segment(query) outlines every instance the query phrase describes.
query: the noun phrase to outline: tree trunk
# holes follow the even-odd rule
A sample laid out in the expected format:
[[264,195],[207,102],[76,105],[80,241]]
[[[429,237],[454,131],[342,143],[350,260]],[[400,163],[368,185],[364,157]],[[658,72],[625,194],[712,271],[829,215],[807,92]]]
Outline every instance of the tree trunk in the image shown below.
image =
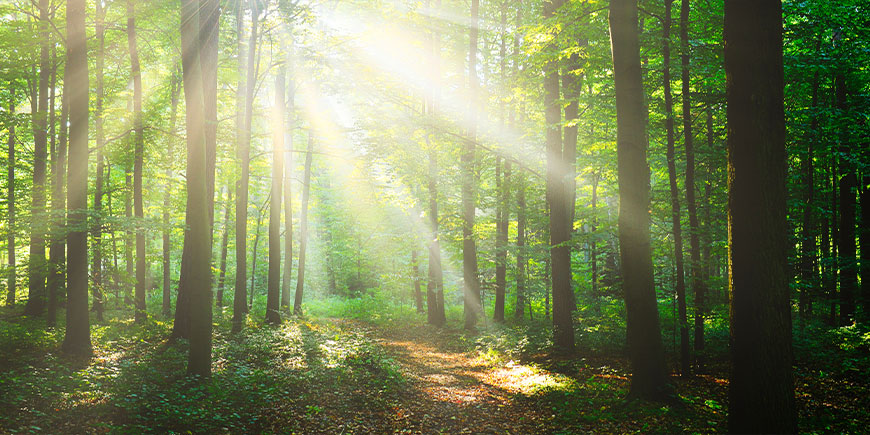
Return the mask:
[[[15,166],[16,162],[15,145],[16,140],[15,121],[9,123],[7,144],[8,148],[7,161],[7,186],[8,190],[7,217],[8,228],[7,239],[8,272],[7,283],[7,291],[6,300],[7,306],[13,306],[16,298],[16,255],[15,238],[16,232],[15,209]],[[10,90],[9,113],[16,113],[15,102],[15,90],[14,85],[10,85]]]
[[517,188],[517,239],[516,244],[517,248],[516,261],[517,259],[516,276],[516,286],[517,290],[514,316],[516,320],[521,320],[524,315],[524,306],[526,302],[526,285],[527,267],[526,244],[526,195],[525,176],[518,173]]
[[[674,255],[676,271],[675,280],[675,288],[678,305],[678,318],[680,337],[680,362],[681,372],[684,376],[690,373],[690,360],[685,286],[680,208],[675,161],[675,149],[673,113],[670,72],[670,37],[672,0],[665,0],[665,13],[663,27],[663,43],[664,75],[663,79],[666,120],[667,144],[667,160],[671,203],[672,231],[674,239]],[[688,4],[687,0],[683,0],[683,4]]]
[[309,130],[308,147],[306,154],[304,167],[302,199],[300,221],[300,240],[298,266],[298,271],[294,303],[294,314],[298,316],[302,316],[302,302],[304,286],[305,263],[308,234],[308,204],[310,191],[311,173],[312,154],[314,141],[313,131]]
[[245,302],[246,296],[247,260],[247,227],[248,213],[247,209],[249,185],[251,129],[254,93],[256,85],[256,52],[259,12],[257,2],[251,2],[251,8],[252,22],[251,33],[248,46],[247,70],[246,74],[245,115],[237,151],[239,162],[241,166],[241,177],[237,184],[236,207],[236,270],[233,325],[232,330],[236,332],[240,331],[244,322],[247,309]]
[[96,31],[97,47],[95,76],[96,80],[95,109],[95,119],[96,169],[94,196],[93,230],[92,235],[93,245],[91,250],[92,254],[92,262],[93,288],[92,293],[94,301],[94,307],[97,312],[98,321],[102,321],[102,315],[104,299],[104,286],[102,273],[103,253],[102,247],[103,215],[102,203],[104,194],[103,177],[105,170],[104,157],[105,139],[103,109],[104,91],[105,39],[105,31],[106,27],[105,20],[106,11],[103,2],[96,2]]
[[[855,167],[846,156],[851,152],[851,148],[848,129],[851,125],[840,132],[840,140],[839,151],[843,157],[839,158],[839,212],[838,258],[840,285],[840,323],[842,327],[853,323],[855,312],[855,296],[857,292],[857,279],[855,229],[856,220],[855,191],[857,187],[857,176]],[[848,110],[848,92],[844,73],[839,72],[835,78],[836,100],[837,107],[840,112],[840,116],[844,116]]]
[[289,107],[288,109],[290,124],[287,129],[287,142],[285,145],[285,160],[283,179],[284,213],[284,231],[285,235],[284,242],[284,257],[281,296],[281,308],[288,308],[290,303],[290,289],[292,281],[293,249],[293,223],[291,185],[293,170],[293,132],[295,108],[295,84],[291,72],[288,100]]
[[644,107],[638,36],[638,9],[636,0],[613,0],[610,5],[610,20],[617,115],[617,145],[619,201],[618,225],[621,263],[627,318],[627,341],[632,370],[630,396],[651,399],[662,399],[669,394],[653,277],[649,226],[650,222],[650,173],[646,158],[647,146],[646,127],[648,115]]
[[[810,113],[811,118],[809,135],[806,139],[807,145],[807,155],[801,159],[801,171],[804,184],[804,199],[805,203],[802,215],[801,234],[801,251],[799,268],[801,284],[799,288],[799,314],[802,326],[812,315],[812,296],[815,291],[817,279],[816,270],[817,266],[816,251],[816,236],[817,230],[815,226],[813,214],[815,195],[814,143],[817,138],[816,133],[818,129],[818,120],[816,113],[818,102],[819,72],[815,72],[811,86],[812,90]],[[817,50],[821,47],[817,43]]]
[[[477,319],[481,311],[481,296],[477,262],[477,249],[474,234],[475,210],[476,206],[474,169],[475,163],[475,156],[476,120],[472,120],[467,140],[463,143],[460,162],[462,183],[461,191],[462,213],[462,227],[463,241],[462,245],[463,267],[463,293],[464,323],[465,329],[473,329],[477,323]],[[471,24],[469,28],[469,91],[471,95],[472,106],[476,106],[478,85],[476,68],[477,62],[478,30],[479,0],[471,0]]]
[[81,355],[90,355],[92,350],[89,329],[87,285],[88,285],[87,234],[86,227],[87,211],[88,135],[88,73],[86,29],[85,25],[86,7],[84,0],[67,0],[67,52],[65,92],[69,92],[70,134],[67,194],[69,232],[67,236],[68,255],[66,327],[62,348],[65,352]]
[[48,94],[50,71],[50,61],[49,0],[39,0],[40,57],[37,102],[37,109],[33,115],[33,135],[34,143],[32,201],[31,214],[31,236],[28,267],[28,299],[24,312],[27,315],[43,316],[45,310],[46,280],[45,236],[47,228],[44,217],[46,202],[47,126]]
[[[571,229],[569,225],[570,215],[567,204],[570,166],[565,160],[562,138],[562,122],[560,96],[559,71],[556,61],[549,61],[544,66],[544,98],[546,129],[547,200],[549,207],[549,218],[550,252],[552,272],[550,275],[552,288],[553,304],[554,346],[560,350],[571,350],[574,345],[573,322],[571,312],[573,298],[570,250],[569,246]],[[565,2],[562,0],[550,0],[544,4],[544,18],[552,17],[555,12]],[[576,129],[574,142],[576,147]]]
[[424,314],[423,302],[419,271],[418,258],[418,252],[415,247],[412,251],[411,263],[412,269],[412,278],[414,290],[414,294],[416,310],[418,314]]
[[279,68],[276,75],[275,94],[275,104],[273,126],[273,156],[269,232],[269,264],[267,290],[266,323],[280,324],[281,270],[281,221],[284,168],[284,144],[285,94],[286,70],[283,64]]
[[171,240],[171,228],[170,219],[172,183],[174,177],[172,167],[174,163],[174,148],[177,132],[177,113],[179,97],[181,86],[177,72],[173,72],[171,80],[171,97],[170,132],[166,157],[166,180],[164,188],[163,214],[162,255],[163,288],[162,295],[162,315],[168,318],[171,314],[171,251],[172,247]]
[[253,306],[256,275],[258,261],[258,252],[260,237],[260,233],[263,216],[263,209],[267,206],[269,201],[268,200],[262,205],[264,206],[257,209],[257,221],[255,231],[252,257],[251,264],[251,272],[250,285],[248,293],[248,302],[247,307],[249,313]]
[[226,189],[227,193],[227,197],[224,211],[223,230],[220,252],[220,262],[217,292],[216,299],[216,303],[218,307],[224,307],[224,302],[223,298],[226,279],[226,274],[228,250],[228,242],[230,229],[229,225],[233,191],[232,187],[230,186]]
[[200,50],[203,45],[199,35],[212,31],[217,32],[217,28],[210,28],[201,17],[200,10],[206,10],[198,0],[182,0],[182,13],[181,26],[183,83],[186,109],[187,141],[187,188],[188,192],[186,220],[190,242],[184,247],[189,250],[189,284],[188,290],[189,314],[189,332],[190,348],[188,358],[188,374],[209,377],[211,370],[212,310],[211,303],[210,236],[207,190],[207,136],[205,100],[203,89],[209,86],[205,84],[200,62]]
[[56,115],[55,111],[57,63],[56,49],[52,49],[52,62],[55,66],[52,71],[51,85],[50,122],[50,130],[51,144],[50,148],[52,181],[52,217],[53,227],[50,232],[51,236],[51,241],[49,249],[48,302],[47,325],[53,327],[56,323],[56,311],[58,304],[58,300],[65,292],[65,236],[62,232],[66,225],[65,212],[65,200],[63,194],[66,145],[67,97],[61,96],[61,127],[60,138],[55,137]]
[[695,301],[694,332],[694,342],[696,365],[701,366],[701,352],[704,347],[704,317],[706,312],[705,299],[705,280],[700,260],[699,222],[697,216],[697,211],[695,193],[695,166],[691,111],[689,64],[690,58],[688,35],[689,15],[690,9],[689,0],[681,0],[680,26],[682,77],[682,106],[684,141],[686,158],[685,184],[689,227],[691,271],[691,284],[693,289]]
[[[131,292],[131,280],[135,279],[134,256],[135,231],[128,227],[125,231],[124,240],[124,247],[125,269],[126,274],[124,282],[125,304],[134,304],[135,311],[135,301],[134,296]],[[125,175],[124,196],[125,218],[128,223],[133,221],[133,185],[132,174],[129,166],[124,167]],[[103,303],[101,297],[101,301],[98,306],[95,300],[93,309],[98,310],[98,316],[102,316]]]
[[140,323],[147,321],[145,295],[146,255],[145,236],[142,224],[144,220],[143,193],[142,178],[144,154],[144,134],[142,114],[142,86],[140,66],[136,38],[135,7],[135,0],[127,0],[127,32],[128,44],[131,62],[131,73],[133,84],[133,112],[134,146],[134,191],[133,196],[136,221],[136,277],[134,298],[135,302],[135,322]]
[[781,2],[773,0],[734,0],[725,3],[724,35],[728,131],[728,176],[729,198],[728,216],[730,268],[729,285],[731,293],[731,342],[732,368],[729,391],[729,433],[797,433],[792,369],[791,326],[786,209],[786,159],[783,97],[782,20]]

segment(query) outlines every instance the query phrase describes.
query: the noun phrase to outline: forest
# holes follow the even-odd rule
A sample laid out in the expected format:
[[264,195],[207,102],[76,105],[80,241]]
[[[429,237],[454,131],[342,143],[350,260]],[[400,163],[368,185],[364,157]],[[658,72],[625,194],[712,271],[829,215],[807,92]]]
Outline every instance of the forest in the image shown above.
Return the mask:
[[870,2],[852,0],[0,0],[0,238],[0,433],[214,433],[331,434],[412,433],[863,433],[870,427],[870,33]]

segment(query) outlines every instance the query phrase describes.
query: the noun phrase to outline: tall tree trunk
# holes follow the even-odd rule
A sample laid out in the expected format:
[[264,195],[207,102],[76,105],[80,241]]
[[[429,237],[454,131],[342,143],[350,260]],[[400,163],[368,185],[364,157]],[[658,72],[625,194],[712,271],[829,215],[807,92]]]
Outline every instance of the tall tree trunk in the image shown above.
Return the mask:
[[[814,145],[818,128],[818,120],[816,113],[818,102],[819,73],[815,72],[811,85],[812,89],[810,113],[811,118],[809,135],[806,139],[807,145],[807,155],[802,158],[801,165],[802,178],[804,182],[804,199],[805,203],[802,215],[801,234],[801,250],[799,270],[801,283],[799,297],[799,314],[802,326],[811,317],[812,311],[812,296],[816,288],[817,276],[815,271],[817,267],[816,250],[816,236],[817,230],[815,226],[813,214],[815,195]],[[820,39],[817,50],[820,46]]]
[[783,94],[782,31],[782,2],[774,0],[734,0],[725,3],[724,35],[728,131],[728,200],[729,284],[731,295],[731,341],[732,367],[729,391],[729,433],[797,433],[792,369],[791,326],[786,209],[786,160]]
[[617,115],[617,145],[619,200],[618,224],[621,265],[627,317],[627,340],[632,369],[630,396],[659,400],[669,394],[653,277],[649,226],[650,194],[649,166],[646,159],[647,145],[646,128],[648,115],[644,104],[639,49],[637,0],[613,0],[610,5],[610,22]]
[[[463,242],[462,246],[463,266],[464,323],[466,329],[473,329],[481,312],[481,296],[477,262],[477,251],[474,233],[475,211],[476,206],[474,169],[475,161],[476,120],[472,120],[468,140],[464,141],[461,154],[461,173],[462,185],[461,189]],[[469,83],[472,105],[477,104],[478,83],[476,70],[477,66],[479,0],[471,0],[471,23],[469,27],[469,65],[468,69]]]
[[[549,61],[544,66],[544,98],[546,129],[547,189],[547,200],[549,207],[549,218],[550,252],[552,273],[550,273],[553,296],[553,310],[554,344],[558,350],[571,350],[574,345],[573,323],[571,306],[573,299],[570,250],[571,229],[569,225],[571,218],[567,201],[569,184],[573,184],[573,179],[570,175],[570,165],[566,162],[562,139],[559,70],[556,61]],[[550,0],[544,4],[544,17],[549,19],[564,2],[563,0]],[[574,130],[574,146],[576,149],[576,130]],[[570,176],[571,183],[566,182]]]
[[258,260],[258,252],[260,237],[260,233],[263,216],[263,209],[268,205],[269,199],[262,205],[264,206],[257,209],[257,221],[255,229],[254,242],[252,249],[251,271],[250,284],[248,295],[248,302],[247,307],[249,313],[252,308],[254,296],[256,275]]
[[[855,295],[857,291],[856,243],[855,239],[856,209],[856,201],[857,175],[854,166],[847,157],[841,157],[839,161],[839,212],[838,258],[840,285],[840,324],[844,326],[853,323],[855,312]],[[836,97],[836,104],[841,116],[845,116],[848,110],[848,92],[844,72],[838,72],[835,79]],[[839,153],[843,156],[848,155],[851,151],[848,128],[852,126],[843,129],[840,133]]]
[[58,298],[63,295],[65,283],[65,236],[62,231],[66,224],[65,213],[65,200],[63,196],[63,174],[65,163],[66,115],[67,117],[66,98],[62,96],[61,108],[61,138],[56,138],[55,131],[57,122],[55,109],[57,81],[57,60],[56,49],[52,48],[52,62],[54,66],[52,70],[49,124],[51,141],[50,146],[52,182],[52,191],[51,198],[53,227],[50,231],[51,239],[49,250],[48,299],[47,325],[53,327],[56,323],[56,311],[58,304]]
[[92,261],[91,272],[93,276],[93,286],[92,293],[94,301],[94,307],[97,312],[98,321],[102,321],[102,315],[104,299],[104,286],[102,273],[103,253],[102,247],[103,215],[102,203],[104,194],[103,175],[105,171],[104,160],[105,137],[103,111],[104,89],[105,43],[105,25],[106,6],[101,2],[96,2],[96,21],[95,25],[97,44],[95,80],[96,78],[95,113],[96,171],[94,194],[92,236]]
[[171,97],[170,130],[166,155],[166,165],[163,208],[162,261],[163,288],[162,295],[162,313],[164,317],[169,317],[171,313],[171,251],[172,247],[171,238],[171,229],[170,219],[172,183],[173,182],[174,146],[177,134],[177,110],[181,85],[178,72],[174,70],[171,80]]
[[133,117],[134,141],[134,194],[134,205],[136,220],[136,277],[134,298],[135,302],[135,322],[141,323],[147,320],[145,296],[146,255],[145,236],[142,224],[144,217],[142,183],[144,152],[144,134],[142,114],[142,87],[141,74],[136,40],[135,7],[135,0],[127,0],[127,34],[131,63],[131,73],[133,84]]
[[[131,280],[135,279],[134,257],[135,235],[135,230],[128,227],[125,231],[124,238],[125,279],[124,282],[125,304],[134,304],[135,311],[135,301],[131,286]],[[124,197],[125,218],[128,223],[133,221],[133,183],[131,169],[128,164],[124,169],[125,174]],[[103,301],[103,297],[98,306],[96,300],[94,303],[94,309],[98,311],[98,316],[102,317]]]
[[412,271],[412,279],[414,290],[414,295],[416,310],[418,314],[424,314],[423,300],[420,279],[417,248],[413,248],[412,251],[411,261]]
[[49,58],[51,40],[49,29],[49,0],[39,0],[39,16],[40,50],[39,75],[37,102],[37,109],[33,115],[33,129],[34,147],[32,201],[31,214],[31,236],[28,267],[28,299],[24,311],[26,315],[43,315],[45,310],[46,282],[45,238],[47,229],[44,217],[46,202],[47,136],[48,91],[51,65]]
[[[15,145],[16,139],[15,124],[14,120],[9,123],[7,145],[8,149],[7,160],[7,185],[8,191],[7,210],[7,222],[8,226],[7,235],[7,246],[8,266],[7,289],[6,302],[8,306],[13,306],[16,298],[16,249],[15,237],[16,233],[15,206],[15,166],[16,162]],[[9,113],[16,113],[15,100],[15,88],[14,84],[10,84]]]
[[428,154],[428,188],[429,206],[428,215],[431,234],[428,246],[428,273],[426,306],[427,304],[427,323],[437,326],[442,326],[447,322],[444,310],[443,281],[439,234],[437,177],[438,173],[436,151],[433,144],[427,140]]
[[285,130],[284,125],[285,116],[286,80],[286,67],[282,63],[276,75],[275,94],[275,107],[273,117],[273,156],[269,229],[269,262],[267,292],[266,323],[280,324],[281,270],[281,221],[284,168],[284,156],[285,152],[284,141]]
[[704,347],[704,317],[706,312],[705,299],[705,280],[700,260],[700,243],[699,239],[700,227],[697,215],[695,192],[695,162],[692,127],[689,71],[690,65],[690,51],[688,37],[689,14],[690,10],[689,0],[681,0],[680,21],[682,101],[683,129],[686,160],[685,183],[689,227],[691,271],[691,283],[694,294],[695,302],[694,331],[694,342],[696,365],[701,366],[701,352]]
[[[674,240],[674,255],[676,271],[675,280],[675,288],[678,305],[678,318],[680,337],[680,365],[682,374],[687,374],[691,371],[690,362],[686,300],[685,288],[682,238],[680,208],[675,159],[674,129],[670,71],[670,46],[671,12],[673,0],[665,0],[665,11],[663,27],[663,55],[664,69],[663,78],[667,140],[667,160],[671,199],[672,229]],[[687,0],[683,0],[683,4],[687,4]]]
[[226,203],[224,207],[224,217],[222,229],[223,229],[220,252],[220,258],[219,275],[217,285],[216,303],[218,307],[224,307],[224,302],[223,298],[226,279],[226,274],[228,250],[228,244],[230,229],[229,225],[231,206],[233,198],[233,190],[231,185],[227,189],[227,196]]
[[247,309],[245,302],[246,296],[247,262],[247,227],[248,213],[247,209],[249,185],[251,129],[254,93],[256,85],[256,53],[259,13],[257,2],[251,2],[251,8],[252,22],[251,33],[248,46],[247,59],[245,111],[243,127],[237,151],[241,170],[241,177],[237,184],[236,207],[236,270],[233,325],[232,330],[236,332],[240,331],[244,322]]
[[308,234],[308,204],[310,191],[311,173],[312,154],[314,141],[313,131],[309,130],[308,147],[305,158],[303,181],[303,186],[300,221],[298,272],[294,302],[294,314],[298,316],[302,316],[302,301],[303,295],[306,253]]
[[86,218],[87,214],[88,132],[88,73],[86,29],[85,25],[86,5],[84,0],[67,0],[67,50],[65,93],[69,91],[70,135],[67,193],[69,231],[67,237],[68,255],[66,327],[62,348],[65,352],[81,355],[91,355],[91,346],[89,328],[87,287],[88,283],[87,244]]
[[186,109],[187,141],[187,188],[188,192],[186,220],[190,242],[184,248],[190,250],[188,257],[190,259],[188,296],[189,308],[189,349],[187,374],[208,377],[211,371],[212,308],[211,304],[210,231],[207,192],[207,166],[206,114],[210,111],[205,108],[203,90],[206,86],[200,63],[200,50],[203,45],[199,36],[206,32],[218,30],[209,28],[201,18],[202,5],[196,0],[182,0],[181,30],[183,83]]
[[203,101],[205,105],[206,169],[206,194],[209,229],[209,258],[210,264],[214,233],[214,205],[215,183],[217,140],[217,76],[219,41],[220,2],[213,0],[199,0],[201,27],[201,31],[199,35],[201,47],[200,53],[201,71],[203,78]]
[[285,160],[283,179],[284,213],[284,231],[285,235],[284,242],[284,257],[281,296],[281,308],[288,308],[290,303],[290,289],[292,281],[293,249],[293,229],[292,196],[291,182],[293,173],[293,130],[295,122],[295,84],[293,78],[292,69],[291,72],[290,83],[288,95],[288,111],[290,123],[287,129],[288,132],[285,147]]
[[[504,322],[506,283],[508,234],[510,218],[510,182],[511,162],[505,158],[503,176],[500,175],[501,169],[501,159],[497,156],[496,161],[497,205],[496,216],[496,281],[494,311],[493,318],[495,322]],[[499,51],[501,84],[502,90],[507,89],[507,47],[506,43],[507,33],[507,2],[503,2],[500,6],[500,47]],[[500,107],[502,122],[504,124],[507,109],[504,101],[501,101]]]
[[516,286],[517,290],[514,316],[516,320],[521,320],[524,315],[524,306],[526,302],[526,285],[527,267],[526,244],[526,196],[525,176],[522,174],[517,174],[517,239],[516,243],[517,249],[516,259],[517,263],[516,270]]
[[598,188],[600,175],[600,170],[593,173],[592,180],[591,210],[592,218],[590,228],[590,232],[592,235],[590,245],[591,279],[592,294],[596,310],[600,309],[599,281],[598,260],[597,225],[598,224],[597,213]]

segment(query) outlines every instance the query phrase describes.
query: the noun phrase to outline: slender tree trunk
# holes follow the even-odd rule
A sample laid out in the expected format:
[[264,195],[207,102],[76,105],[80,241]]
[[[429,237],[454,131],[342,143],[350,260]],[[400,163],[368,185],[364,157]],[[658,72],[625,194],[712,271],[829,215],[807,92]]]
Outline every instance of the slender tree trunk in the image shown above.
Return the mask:
[[783,94],[782,31],[782,3],[774,0],[734,0],[726,2],[724,31],[728,134],[728,176],[729,198],[728,216],[730,268],[729,284],[731,295],[731,341],[732,367],[730,383],[729,433],[797,433],[792,369],[791,326],[786,209],[786,160]]
[[136,220],[136,277],[134,298],[135,302],[135,319],[138,324],[147,321],[146,304],[145,300],[146,258],[145,234],[142,225],[144,218],[143,193],[142,178],[144,154],[144,132],[142,114],[142,83],[136,38],[135,7],[135,0],[127,0],[127,34],[131,63],[131,73],[134,93],[133,98],[134,160],[134,191],[133,195]]
[[52,191],[51,199],[53,227],[50,231],[51,239],[49,250],[48,300],[47,325],[53,327],[56,323],[56,312],[59,298],[65,293],[65,236],[63,232],[66,223],[65,214],[65,199],[63,195],[65,157],[66,147],[66,133],[67,99],[63,95],[61,99],[61,136],[59,140],[55,135],[56,117],[55,108],[57,76],[57,59],[56,50],[52,48],[52,62],[54,66],[52,70],[51,83],[50,114],[49,119],[51,143],[50,150],[51,157]]
[[691,284],[693,289],[695,301],[694,332],[694,342],[696,365],[701,366],[701,352],[704,347],[704,317],[706,312],[705,299],[705,280],[700,260],[700,243],[699,239],[700,227],[698,220],[695,193],[695,162],[692,127],[689,71],[690,65],[690,57],[688,35],[689,15],[690,9],[689,0],[682,0],[680,16],[682,103],[683,126],[686,160],[685,184],[689,227],[691,271]]
[[[511,162],[505,158],[504,167],[504,174],[500,176],[501,168],[501,159],[497,156],[496,161],[497,202],[496,219],[496,281],[494,311],[493,317],[494,321],[500,323],[504,322],[506,283],[508,234],[510,218],[510,184]],[[507,47],[506,43],[507,33],[507,2],[503,2],[500,6],[500,47],[499,51],[501,84],[502,89],[507,89]],[[504,125],[507,107],[503,100],[500,108],[502,121]]]
[[418,261],[418,252],[415,247],[412,251],[411,261],[412,271],[412,279],[414,290],[414,294],[416,310],[418,314],[424,314],[423,300],[420,279],[420,275]]
[[443,281],[439,235],[437,175],[438,173],[436,151],[431,143],[427,139],[428,153],[428,164],[429,168],[428,181],[429,210],[428,215],[431,234],[428,249],[429,254],[428,263],[427,297],[426,301],[427,309],[427,323],[437,326],[442,326],[447,322],[444,310]]
[[592,219],[590,229],[592,236],[590,244],[591,279],[592,295],[593,296],[596,310],[600,310],[599,280],[598,261],[597,224],[597,210],[598,188],[600,175],[600,170],[593,173],[592,188],[591,206]]
[[[7,244],[8,268],[6,306],[13,306],[15,302],[17,282],[16,277],[16,248],[15,237],[16,233],[15,206],[15,167],[16,161],[15,144],[16,140],[15,121],[9,123],[7,145],[8,149],[7,160],[7,185],[8,191],[7,210],[7,221],[8,225]],[[14,84],[10,84],[10,90],[9,113],[16,113],[15,100],[15,88]]]
[[312,154],[314,141],[313,132],[309,130],[308,147],[306,154],[304,167],[302,199],[300,221],[300,240],[298,266],[298,271],[294,303],[294,314],[298,316],[302,316],[302,302],[304,286],[305,263],[308,234],[308,205],[310,190]]
[[[663,28],[663,41],[664,75],[663,80],[667,138],[667,158],[671,203],[672,230],[674,238],[674,255],[676,271],[675,284],[678,306],[678,318],[680,337],[680,365],[682,374],[687,375],[691,372],[690,362],[688,328],[684,274],[683,253],[680,208],[675,159],[674,129],[670,71],[670,44],[671,12],[673,0],[665,0],[665,12]],[[687,0],[683,0],[683,4],[687,4]]]
[[[462,246],[463,264],[463,273],[464,317],[465,329],[473,329],[481,312],[481,296],[477,262],[477,249],[474,234],[475,210],[476,206],[474,169],[475,161],[476,120],[472,120],[468,139],[463,144],[461,158],[462,185],[461,189],[462,205],[462,226],[463,242]],[[471,101],[475,104],[477,100],[478,83],[476,70],[477,66],[479,0],[471,0],[471,24],[469,28],[469,66],[468,70]]]
[[288,95],[288,111],[290,123],[287,129],[288,132],[285,147],[285,160],[283,179],[284,211],[284,231],[285,235],[284,242],[284,257],[281,296],[281,308],[289,308],[290,300],[290,289],[292,282],[293,250],[293,229],[292,196],[291,182],[293,173],[293,127],[295,123],[295,105],[294,101],[295,97],[295,85],[291,71],[290,83]]
[[[855,315],[855,296],[857,292],[856,241],[855,237],[856,211],[856,199],[857,177],[856,170],[848,158],[840,157],[839,162],[839,223],[838,246],[841,309],[840,310],[840,324],[844,326],[852,323]],[[844,73],[839,72],[835,78],[836,98],[836,104],[841,116],[845,116],[848,110],[848,92]],[[839,152],[844,156],[851,152],[849,125],[840,134]]]
[[260,232],[263,216],[263,209],[267,206],[269,201],[268,200],[263,205],[263,207],[257,209],[257,223],[256,223],[251,266],[251,272],[250,285],[248,293],[248,302],[247,307],[249,313],[252,308],[254,296],[256,275],[258,260],[258,252],[260,237]]
[[650,180],[646,154],[647,148],[646,127],[648,116],[643,100],[642,74],[640,65],[637,0],[613,0],[610,5],[610,20],[617,116],[617,156],[619,195],[619,209],[618,224],[622,275],[626,306],[628,349],[632,367],[630,396],[660,400],[669,394],[653,277],[650,237]]
[[[129,228],[125,230],[124,241],[124,250],[125,268],[126,276],[124,282],[125,304],[134,304],[135,311],[135,302],[134,295],[131,291],[131,280],[135,279],[134,256],[135,230]],[[132,222],[133,214],[133,184],[131,168],[127,165],[124,169],[125,173],[124,198],[125,216],[127,222]],[[98,315],[102,316],[103,303],[102,298],[99,306],[95,302],[94,309],[98,311]]]
[[67,53],[65,91],[69,93],[70,135],[67,193],[68,197],[68,222],[70,230],[67,236],[68,258],[66,321],[66,329],[62,348],[65,352],[81,355],[91,355],[91,344],[89,330],[87,291],[88,279],[86,218],[87,214],[88,130],[88,73],[86,29],[85,25],[86,7],[84,0],[67,0]]
[[103,209],[102,204],[104,192],[103,175],[105,171],[104,156],[105,140],[103,111],[104,89],[105,39],[105,31],[106,27],[105,20],[106,11],[103,2],[96,2],[96,33],[97,45],[95,77],[96,81],[95,108],[95,117],[96,167],[96,172],[94,194],[92,236],[92,261],[91,272],[93,276],[93,288],[92,293],[94,301],[94,307],[97,312],[98,321],[103,321],[102,315],[105,289],[102,272],[103,254],[102,246],[103,216]]
[[187,187],[188,191],[186,223],[189,230],[189,242],[184,248],[190,250],[189,280],[190,285],[187,289],[189,301],[189,332],[190,348],[188,358],[188,374],[206,377],[210,376],[211,368],[212,309],[211,302],[210,235],[207,190],[208,180],[206,118],[205,99],[203,89],[209,86],[203,83],[205,78],[200,67],[202,42],[199,35],[216,29],[210,29],[206,20],[201,20],[200,10],[205,9],[195,0],[182,0],[182,13],[181,26],[183,83],[185,98],[187,134]]
[[220,262],[216,302],[218,307],[224,307],[224,290],[226,279],[226,274],[228,250],[228,244],[230,229],[229,225],[230,221],[230,216],[231,206],[233,199],[233,190],[230,185],[227,189],[227,197],[224,209],[223,231],[220,252]]
[[171,97],[170,130],[166,155],[166,165],[163,208],[162,261],[163,282],[162,301],[162,310],[163,316],[168,318],[171,314],[171,252],[172,246],[170,217],[172,184],[173,180],[174,148],[177,132],[177,119],[179,95],[181,88],[178,73],[174,71],[171,81]]
[[233,325],[232,331],[236,332],[240,331],[244,322],[247,309],[245,302],[246,297],[247,261],[247,224],[248,214],[247,209],[249,185],[251,129],[254,93],[256,85],[256,53],[259,13],[257,2],[251,2],[252,25],[248,48],[247,59],[245,113],[242,133],[238,145],[238,157],[241,167],[241,176],[237,186],[236,209],[236,272]]
[[[554,344],[558,350],[571,350],[574,345],[573,323],[571,306],[573,299],[570,250],[571,229],[568,222],[572,219],[568,203],[569,195],[567,191],[574,178],[570,175],[572,165],[565,161],[565,153],[562,139],[559,70],[556,61],[549,61],[544,67],[544,91],[546,131],[547,185],[547,200],[549,207],[549,218],[550,252],[552,272],[550,274],[553,296],[553,310]],[[544,4],[544,18],[552,17],[557,9],[562,6],[564,0],[550,0]],[[574,130],[574,148],[576,148],[576,130]],[[573,87],[576,81],[569,80]],[[571,183],[566,182],[570,176]],[[569,94],[573,91],[565,90]]]
[[44,217],[46,202],[47,138],[47,119],[49,82],[51,65],[49,58],[51,42],[49,28],[49,0],[39,0],[39,13],[40,53],[37,109],[33,115],[33,136],[34,140],[33,175],[31,218],[31,237],[28,268],[29,281],[28,288],[28,299],[24,312],[27,315],[43,316],[45,310],[46,294],[46,268],[45,247],[46,225]]
[[[802,215],[801,234],[800,277],[801,283],[799,297],[799,314],[802,326],[811,316],[812,295],[815,291],[817,279],[815,271],[817,267],[816,252],[816,236],[817,230],[814,223],[813,212],[815,197],[815,189],[814,144],[818,127],[818,121],[816,113],[818,102],[819,72],[815,72],[812,83],[810,135],[807,139],[807,155],[801,160],[801,171],[804,184],[804,199],[805,203]],[[817,43],[817,52],[820,47]]]
[[516,244],[517,248],[516,261],[517,259],[516,276],[516,284],[517,290],[514,316],[516,320],[521,320],[524,315],[524,306],[526,302],[526,285],[527,267],[526,244],[526,195],[525,176],[521,174],[517,174],[517,239]]
[[199,0],[201,29],[199,36],[201,47],[200,55],[201,69],[203,80],[203,99],[205,106],[206,164],[206,194],[209,229],[209,259],[211,264],[211,256],[214,233],[214,202],[217,142],[217,76],[219,41],[220,2],[213,0]]
[[280,324],[281,270],[281,221],[285,147],[284,142],[285,99],[286,67],[282,63],[276,75],[275,94],[275,104],[273,126],[273,156],[269,232],[269,263],[267,291],[266,323]]

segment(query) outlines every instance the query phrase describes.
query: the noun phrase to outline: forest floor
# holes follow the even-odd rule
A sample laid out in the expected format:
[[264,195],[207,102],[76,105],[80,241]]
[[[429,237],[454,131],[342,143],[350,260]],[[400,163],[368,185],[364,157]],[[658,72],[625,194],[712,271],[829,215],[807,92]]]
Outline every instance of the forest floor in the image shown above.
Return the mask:
[[[172,323],[155,318],[144,325],[135,325],[125,309],[107,313],[107,321],[93,326],[94,357],[86,360],[70,359],[58,351],[62,330],[45,328],[40,319],[31,319],[3,310],[0,321],[0,433],[358,433],[497,433],[501,434],[576,433],[712,433],[726,430],[727,358],[709,358],[706,374],[672,379],[678,399],[670,405],[640,401],[626,402],[629,368],[618,343],[593,344],[608,333],[578,333],[578,352],[568,355],[550,353],[549,328],[545,322],[508,326],[488,325],[471,334],[459,329],[429,327],[412,314],[398,319],[384,319],[316,314],[271,328],[250,320],[243,334],[228,334],[229,318],[226,312],[216,314],[213,375],[206,381],[185,376],[186,342],[166,340]],[[803,360],[796,369],[797,395],[803,433],[859,432],[870,424],[866,410],[870,400],[865,357],[844,358],[842,352],[814,346],[832,338],[797,335],[796,348],[799,359],[808,354],[820,356],[819,365]]]

